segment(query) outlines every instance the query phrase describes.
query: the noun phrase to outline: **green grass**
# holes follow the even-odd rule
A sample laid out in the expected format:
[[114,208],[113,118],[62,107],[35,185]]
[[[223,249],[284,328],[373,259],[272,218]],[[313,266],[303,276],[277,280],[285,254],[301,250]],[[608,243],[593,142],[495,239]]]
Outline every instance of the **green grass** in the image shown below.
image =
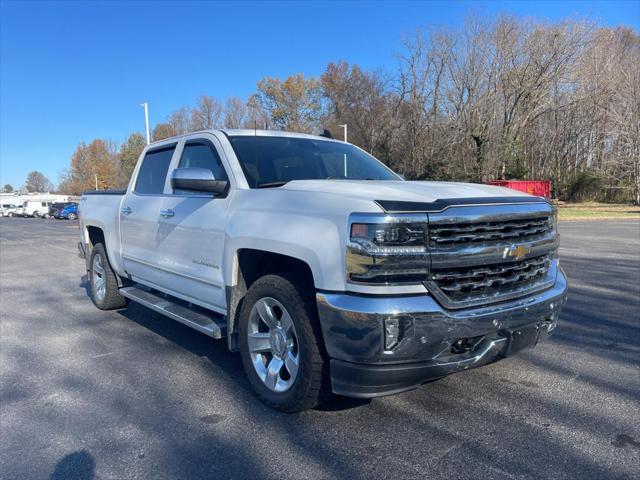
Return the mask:
[[558,205],[558,216],[560,221],[583,220],[629,219],[640,219],[640,206],[636,206],[627,204],[610,204],[591,202],[569,204],[571,203]]

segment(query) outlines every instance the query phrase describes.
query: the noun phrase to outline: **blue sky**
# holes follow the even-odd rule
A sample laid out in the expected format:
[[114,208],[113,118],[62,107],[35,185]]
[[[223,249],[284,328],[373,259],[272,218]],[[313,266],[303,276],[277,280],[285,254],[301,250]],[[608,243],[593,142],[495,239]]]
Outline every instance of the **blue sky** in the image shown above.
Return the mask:
[[244,97],[253,92],[257,81],[264,76],[284,77],[299,72],[312,76],[321,74],[329,61],[345,60],[369,68],[394,68],[403,37],[420,27],[458,25],[469,12],[492,17],[502,12],[554,21],[569,17],[595,19],[608,26],[626,25],[640,31],[640,0],[610,1],[410,2],[260,2],[234,3],[176,2],[23,2],[0,0],[0,184],[23,185],[28,171],[39,169],[55,183],[79,142],[105,137],[120,143],[129,133],[145,129],[141,101],[149,101],[151,126],[185,103],[191,105],[201,93],[223,98],[233,95]]

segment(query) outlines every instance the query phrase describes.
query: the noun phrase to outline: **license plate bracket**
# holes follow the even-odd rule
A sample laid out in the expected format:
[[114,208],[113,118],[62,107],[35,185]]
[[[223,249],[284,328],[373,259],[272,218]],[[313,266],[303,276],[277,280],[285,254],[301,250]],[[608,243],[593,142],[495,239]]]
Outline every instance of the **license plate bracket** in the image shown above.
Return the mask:
[[540,323],[534,323],[511,329],[505,329],[502,333],[507,337],[508,341],[506,348],[504,351],[503,356],[507,357],[515,354],[527,348],[532,348],[538,343],[540,328]]

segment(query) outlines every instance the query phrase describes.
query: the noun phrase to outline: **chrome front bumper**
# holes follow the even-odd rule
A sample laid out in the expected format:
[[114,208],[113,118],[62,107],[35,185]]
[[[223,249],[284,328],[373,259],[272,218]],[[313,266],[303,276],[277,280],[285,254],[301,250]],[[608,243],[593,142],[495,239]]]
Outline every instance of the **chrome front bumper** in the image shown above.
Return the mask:
[[[549,336],[555,328],[559,311],[567,299],[567,282],[563,270],[558,267],[555,285],[548,289],[519,299],[492,305],[459,310],[446,310],[430,295],[392,296],[363,296],[318,292],[316,296],[321,324],[326,347],[331,360],[332,387],[335,393],[351,396],[366,397],[385,395],[413,388],[429,380],[496,361],[508,354],[511,332],[520,327],[534,324],[539,331],[536,342]],[[402,326],[399,344],[390,351],[384,351],[383,323],[387,318],[397,318]],[[476,339],[473,349],[462,353],[452,353],[452,346],[458,339]]]

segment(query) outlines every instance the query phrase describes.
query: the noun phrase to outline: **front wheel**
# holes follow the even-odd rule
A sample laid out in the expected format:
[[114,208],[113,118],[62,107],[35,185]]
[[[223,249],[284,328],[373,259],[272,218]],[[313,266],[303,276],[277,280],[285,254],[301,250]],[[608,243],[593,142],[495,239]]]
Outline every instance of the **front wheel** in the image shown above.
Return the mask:
[[119,290],[116,275],[111,268],[103,243],[98,243],[93,248],[91,253],[90,262],[89,279],[91,290],[91,297],[95,305],[102,310],[110,310],[124,307],[127,303],[127,299],[119,294]]
[[244,368],[250,382],[258,397],[273,408],[288,412],[301,411],[318,405],[331,397],[328,357],[325,350],[317,314],[313,290],[307,287],[303,278],[293,274],[267,275],[259,279],[251,286],[244,300],[239,323],[240,350]]

